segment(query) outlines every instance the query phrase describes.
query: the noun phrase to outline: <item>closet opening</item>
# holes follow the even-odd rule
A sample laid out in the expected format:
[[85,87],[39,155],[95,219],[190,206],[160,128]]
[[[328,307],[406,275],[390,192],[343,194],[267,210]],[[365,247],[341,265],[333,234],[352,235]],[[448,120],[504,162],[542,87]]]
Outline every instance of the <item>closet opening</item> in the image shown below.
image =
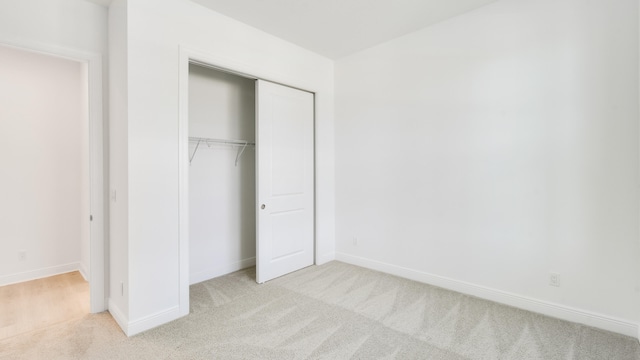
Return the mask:
[[179,166],[180,170],[180,234],[179,249],[180,279],[180,314],[189,314],[190,285],[245,269],[251,269],[238,274],[260,284],[315,264],[315,93],[259,78],[235,69],[235,64],[221,63],[206,55],[181,49],[180,72]]
[[189,67],[188,84],[188,107],[189,167],[188,171],[189,255],[189,285],[254,266],[256,262],[256,164],[255,142],[256,138],[255,80],[191,63]]

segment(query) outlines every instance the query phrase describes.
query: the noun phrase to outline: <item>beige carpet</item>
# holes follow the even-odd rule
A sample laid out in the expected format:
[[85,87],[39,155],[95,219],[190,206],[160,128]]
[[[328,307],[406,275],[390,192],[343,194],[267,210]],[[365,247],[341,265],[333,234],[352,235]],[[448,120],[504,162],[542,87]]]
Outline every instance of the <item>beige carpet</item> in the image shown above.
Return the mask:
[[640,346],[635,339],[538,315],[422,284],[337,262],[311,267],[261,285],[256,285],[254,269],[249,269],[192,286],[191,291],[192,312],[189,316],[131,338],[126,338],[107,313],[88,316],[40,331],[0,341],[0,359],[345,359],[640,359]]

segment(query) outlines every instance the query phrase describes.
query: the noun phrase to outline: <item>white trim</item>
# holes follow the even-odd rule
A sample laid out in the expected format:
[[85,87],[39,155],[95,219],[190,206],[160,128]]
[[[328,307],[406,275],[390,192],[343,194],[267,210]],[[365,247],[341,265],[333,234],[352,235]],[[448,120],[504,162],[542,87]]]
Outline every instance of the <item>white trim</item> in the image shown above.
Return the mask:
[[397,276],[447,289],[503,304],[564,320],[570,321],[629,336],[639,337],[639,327],[637,323],[564,305],[531,298],[466,282],[461,281],[423,272],[373,260],[338,252],[336,252],[336,260]]
[[137,320],[129,322],[127,328],[125,332],[128,336],[132,336],[151,329],[167,323],[177,319],[183,316],[180,311],[179,305],[171,308],[158,312]]
[[103,75],[102,54],[82,51],[53,45],[19,39],[12,39],[0,38],[0,45],[70,60],[86,64],[88,68],[88,78],[89,138],[90,180],[90,210],[93,220],[90,224],[90,259],[89,270],[90,282],[90,312],[95,313],[107,310],[105,291],[105,277],[104,200],[104,194],[103,132],[104,128],[103,111]]
[[[254,79],[262,79],[306,91],[314,94],[314,107],[317,111],[317,98],[319,94],[316,88],[297,78],[279,72],[269,71],[225,57],[196,50],[180,44],[179,51],[179,120],[178,129],[179,181],[179,295],[179,310],[182,315],[187,315],[189,311],[189,233],[188,229],[189,223],[189,211],[188,200],[189,194],[188,136],[188,90],[189,64],[192,60],[203,66],[209,66],[238,75]],[[316,263],[323,263],[318,253],[318,228],[315,226],[314,241],[315,251],[314,255]],[[314,193],[317,189],[317,163],[314,163]],[[317,133],[318,120],[317,113],[314,113],[314,132]],[[317,220],[317,201],[314,201],[314,216]],[[317,145],[317,141],[314,137],[314,155]]]
[[250,267],[255,266],[256,262],[256,257],[251,257],[253,258],[244,259],[236,262],[225,264],[220,265],[208,270],[195,273],[190,275],[190,285],[191,285],[205,281]]
[[128,332],[128,322],[127,318],[124,313],[111,298],[108,301],[108,311],[125,334],[129,333]]
[[[638,7],[638,14],[636,14],[637,18],[640,18],[640,0],[637,1]],[[640,342],[640,325],[638,331],[635,335],[636,337]],[[637,193],[636,203],[640,203],[640,193]],[[638,55],[640,58],[640,46],[638,49]],[[640,220],[640,214],[638,214],[638,220]],[[638,225],[640,229],[640,221],[638,221]],[[640,82],[640,76],[638,80],[637,78],[636,80]],[[635,150],[640,151],[640,147]],[[639,100],[638,105],[640,108],[640,102]],[[639,134],[635,134],[640,137],[640,132]],[[639,71],[640,69],[640,61],[639,63]],[[640,187],[640,183],[636,185]],[[640,75],[640,71],[637,73]],[[637,309],[640,311],[639,307]],[[639,95],[639,99],[640,101],[640,97]]]
[[256,80],[259,79],[277,83],[282,85],[317,94],[318,90],[306,83],[300,82],[299,78],[279,72],[269,71],[265,71],[261,68],[244,63],[216,54],[200,51],[184,46],[180,46],[180,61],[187,61],[187,76],[188,74],[188,64],[190,61],[195,62],[199,65],[214,68],[221,71]]
[[92,218],[90,225],[90,258],[89,262],[90,292],[90,312],[95,313],[106,310],[107,306],[105,286],[106,282],[105,255],[105,221],[104,216],[105,197],[104,174],[104,150],[103,89],[103,70],[102,59],[100,55],[93,55],[88,59],[89,97],[89,145],[90,197],[90,210]]
[[179,306],[172,307],[166,310],[160,311],[140,319],[132,321],[128,321],[128,318],[112,299],[109,299],[108,304],[109,306],[108,311],[123,331],[129,337],[151,329],[162,325],[184,316],[181,312]]
[[34,280],[67,273],[79,270],[79,262],[72,263],[37,269],[24,272],[6,275],[0,277],[0,286],[9,285],[22,282]]
[[188,139],[189,135],[188,94],[189,67],[190,53],[180,47],[179,74],[179,122],[178,126],[179,184],[179,275],[179,304],[180,312],[186,316],[189,312],[189,275],[190,271],[189,262],[189,161]]

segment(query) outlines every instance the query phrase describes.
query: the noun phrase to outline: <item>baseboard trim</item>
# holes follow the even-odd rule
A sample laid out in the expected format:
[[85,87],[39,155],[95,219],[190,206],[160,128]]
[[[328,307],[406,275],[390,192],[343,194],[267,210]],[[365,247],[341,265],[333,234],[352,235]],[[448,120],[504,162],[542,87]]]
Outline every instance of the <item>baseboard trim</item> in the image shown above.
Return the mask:
[[79,269],[79,262],[72,263],[66,264],[43,268],[36,269],[20,273],[5,275],[0,277],[0,286],[10,285],[12,284],[44,278],[80,270]]
[[112,299],[108,299],[108,311],[125,334],[128,334],[128,320],[122,311]]
[[170,322],[184,316],[181,312],[179,306],[175,306],[168,309],[158,312],[137,320],[129,322],[128,327],[127,336],[132,336]]
[[237,271],[256,265],[256,258],[252,257],[235,262],[218,266],[214,268],[203,271],[196,273],[190,274],[190,281],[189,285],[191,285],[215,278],[221,276]]
[[108,302],[109,306],[108,311],[125,334],[129,337],[143,332],[175,320],[185,315],[181,313],[179,307],[177,306],[158,312],[137,320],[129,322],[123,312],[111,298]]
[[337,252],[336,260],[393,275],[428,284],[481,298],[556,318],[586,325],[640,339],[640,329],[637,323],[559,304],[527,297],[466,282],[452,279],[390,264],[365,258]]
[[316,260],[316,265],[321,265],[327,263],[336,259],[336,253],[334,252],[329,252],[331,253],[326,253],[318,256]]

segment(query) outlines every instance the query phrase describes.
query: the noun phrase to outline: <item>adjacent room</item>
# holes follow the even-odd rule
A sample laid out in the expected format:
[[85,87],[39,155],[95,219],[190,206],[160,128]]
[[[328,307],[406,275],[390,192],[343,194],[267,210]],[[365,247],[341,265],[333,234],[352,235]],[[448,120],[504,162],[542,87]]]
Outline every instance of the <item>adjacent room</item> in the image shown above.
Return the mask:
[[89,311],[89,287],[88,283],[90,266],[89,245],[89,169],[87,77],[83,64],[66,59],[4,46],[0,46],[0,90],[2,101],[0,108],[0,142],[2,146],[3,182],[5,190],[0,205],[1,230],[0,255],[0,306],[2,310],[0,325],[0,340],[57,323],[85,316]]
[[[0,82],[0,126],[4,158],[0,279],[36,269],[27,267],[42,252],[58,262],[35,264],[42,268],[74,263],[82,273],[96,258],[104,293],[94,297],[84,316],[0,340],[0,358],[148,358],[435,359],[640,359],[640,0],[307,0],[0,0],[0,75],[15,82]],[[19,92],[35,97],[46,86],[31,84],[45,67],[12,58],[4,50],[22,49],[31,56],[60,51],[79,55],[90,73],[86,97],[97,94],[105,107],[85,105],[84,114],[97,114],[103,126],[104,153],[98,155],[104,187],[90,198],[102,201],[100,253],[89,251],[86,214],[96,214],[78,194],[89,186],[82,167],[66,169],[55,160],[42,160],[48,168],[37,170],[32,155],[56,156],[51,141],[66,146],[65,160],[87,165],[89,153],[81,151],[80,127],[16,121],[11,109]],[[39,120],[54,116],[43,104],[58,104],[77,90],[58,90],[30,108]],[[69,244],[43,245],[23,237],[27,230],[35,237],[64,238]],[[0,306],[7,300],[6,284],[0,282]],[[3,309],[1,320],[23,318]],[[64,225],[58,217],[72,218],[78,225]]]

